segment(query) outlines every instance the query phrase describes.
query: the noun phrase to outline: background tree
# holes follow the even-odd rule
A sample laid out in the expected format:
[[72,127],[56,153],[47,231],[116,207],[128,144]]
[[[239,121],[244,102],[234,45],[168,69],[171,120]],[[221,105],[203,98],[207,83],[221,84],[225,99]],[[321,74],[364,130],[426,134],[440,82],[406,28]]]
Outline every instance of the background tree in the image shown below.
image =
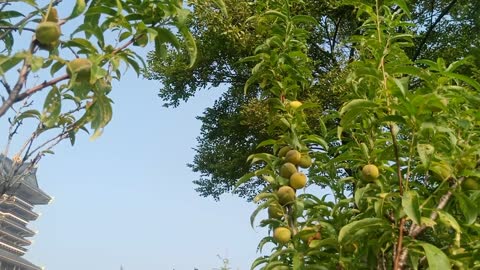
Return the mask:
[[[245,57],[252,55],[265,37],[265,29],[248,19],[262,11],[271,1],[256,1],[257,5],[250,1],[225,1],[229,16],[225,17],[220,11],[207,1],[191,1],[194,16],[189,25],[196,39],[200,56],[192,69],[186,69],[187,62],[183,52],[168,51],[166,57],[161,59],[153,54],[149,55],[147,77],[159,80],[162,84],[159,95],[167,106],[179,106],[181,101],[186,101],[202,89],[222,86],[228,88],[213,105],[198,119],[202,121],[202,132],[198,139],[197,154],[189,166],[201,176],[195,183],[200,194],[218,199],[221,194],[232,191],[237,179],[249,170],[244,161],[259,142],[263,141],[268,131],[268,125],[263,125],[267,107],[257,100],[262,95],[259,89],[251,88],[247,95],[243,95],[243,88],[250,75],[252,63],[239,61]],[[315,128],[316,119],[325,111],[339,108],[341,95],[346,91],[342,84],[348,72],[345,68],[348,62],[357,58],[359,52],[355,44],[350,41],[350,37],[359,34],[362,21],[355,18],[355,8],[351,5],[336,5],[337,1],[307,1],[297,4],[291,9],[292,14],[310,15],[318,21],[317,25],[309,26],[308,54],[312,61],[313,86],[307,91],[300,93],[302,99],[322,104],[319,108],[311,109],[307,115],[309,123]],[[478,47],[478,41],[469,37],[479,34],[478,12],[480,8],[478,2],[466,1],[413,1],[405,1],[412,12],[409,21],[416,25],[411,29],[415,34],[412,47],[406,49],[407,56],[412,60],[442,56],[447,62],[457,60],[471,53]],[[238,196],[252,199],[259,191],[261,179],[256,182],[236,189]]]

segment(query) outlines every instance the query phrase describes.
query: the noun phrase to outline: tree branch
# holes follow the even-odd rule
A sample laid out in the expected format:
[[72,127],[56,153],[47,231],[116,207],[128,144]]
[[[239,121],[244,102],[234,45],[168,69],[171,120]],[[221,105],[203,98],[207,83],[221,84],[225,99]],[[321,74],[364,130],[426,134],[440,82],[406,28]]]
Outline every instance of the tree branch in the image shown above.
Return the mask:
[[[45,81],[42,83],[38,85],[28,89],[24,92],[18,95],[16,99],[15,98],[15,102],[18,102],[26,98],[43,89],[49,86],[55,85],[57,83],[61,81],[65,80],[69,78],[69,75],[65,74],[61,76],[53,79],[49,81]],[[0,114],[0,118],[2,115],[4,114]]]
[[0,29],[13,30],[13,31],[22,30],[31,31],[29,32],[34,32],[37,30],[30,28],[23,28],[19,26],[0,26]]
[[[443,195],[440,199],[438,204],[435,210],[430,215],[430,220],[435,221],[438,217],[438,211],[444,209],[453,194],[452,191],[453,190],[464,181],[464,177],[462,177],[456,181],[448,191],[448,192]],[[411,238],[415,238],[428,227],[424,224],[422,225],[412,224],[408,234]],[[404,247],[399,257],[399,269],[404,269],[402,268],[406,265],[409,249]]]
[[451,9],[457,2],[459,0],[452,0],[449,5],[445,8],[437,18],[433,24],[431,24],[431,25],[425,34],[425,35],[418,46],[416,50],[412,60],[414,61],[418,58],[420,54],[422,49],[433,30],[436,26]]
[[[18,78],[17,82],[9,94],[9,96],[3,103],[0,107],[0,117],[2,117],[6,112],[16,101],[16,99],[24,85],[26,81],[26,79],[30,71],[30,67],[31,67],[27,60],[28,59],[25,59]],[[33,40],[31,41],[29,51],[33,54],[35,47]]]

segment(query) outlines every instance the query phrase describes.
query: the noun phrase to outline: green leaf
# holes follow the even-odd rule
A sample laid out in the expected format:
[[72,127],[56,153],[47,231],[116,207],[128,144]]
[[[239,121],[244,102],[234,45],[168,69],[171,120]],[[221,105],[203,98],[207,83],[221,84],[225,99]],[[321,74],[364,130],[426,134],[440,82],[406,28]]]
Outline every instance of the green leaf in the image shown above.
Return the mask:
[[309,24],[317,25],[318,23],[318,22],[314,17],[306,15],[296,15],[291,18],[291,19],[293,23],[298,24],[300,23]]
[[158,42],[162,43],[166,42],[172,45],[174,48],[178,49],[182,46],[181,45],[178,39],[170,30],[165,28],[159,27],[160,28],[155,28],[155,29],[157,32],[156,40],[158,40]]
[[360,208],[360,203],[363,198],[364,195],[366,191],[368,191],[370,189],[370,185],[367,185],[367,186],[359,188],[356,189],[354,194],[354,198],[356,206]]
[[277,142],[277,140],[273,139],[268,139],[266,140],[265,140],[258,144],[256,148],[258,149],[259,148],[270,145],[275,145]]
[[458,202],[460,209],[462,212],[466,220],[466,224],[469,225],[473,224],[476,220],[479,212],[479,210],[477,206],[474,201],[470,200],[471,199],[464,194],[460,192],[455,192],[454,195]]
[[220,10],[224,16],[228,16],[228,14],[226,6],[223,0],[212,0],[212,1]]
[[452,215],[447,212],[441,210],[437,210],[439,215],[439,220],[445,224],[446,225],[454,229],[457,233],[461,233],[461,229],[460,226],[457,221]]
[[414,223],[418,225],[421,224],[421,216],[419,203],[417,191],[411,190],[404,193],[402,199],[402,205],[403,209],[407,215]]
[[435,246],[428,243],[420,242],[422,243],[418,243],[423,247],[428,262],[429,270],[442,270],[451,269],[450,262],[448,258],[443,251],[438,248]]
[[57,123],[61,110],[61,94],[59,89],[55,86],[53,86],[51,90],[47,96],[44,103],[44,107],[42,117],[42,121],[47,127],[51,127],[55,125]]
[[293,270],[303,270],[304,268],[303,258],[303,254],[298,252],[296,252],[293,257]]
[[50,71],[50,75],[52,75],[52,76],[63,67],[65,66],[65,63],[63,62],[57,61],[59,62],[55,62],[51,67]]
[[255,176],[255,173],[253,172],[249,172],[251,173],[248,173],[244,175],[237,181],[233,190],[233,192],[241,185],[247,182],[253,177]]
[[287,21],[288,19],[288,18],[285,14],[280,12],[276,10],[269,10],[264,13],[264,16],[273,16],[278,18],[282,20],[283,21]]
[[432,145],[428,144],[418,144],[417,147],[417,151],[419,155],[419,157],[422,163],[425,167],[427,169],[429,168],[431,159],[432,158],[435,151],[435,149]]
[[371,109],[379,106],[376,103],[369,100],[361,99],[356,99],[349,102],[342,107],[340,111],[341,121],[340,125],[343,126],[351,124],[359,115]]
[[305,143],[312,143],[317,144],[323,147],[323,149],[328,150],[328,144],[324,139],[317,135],[309,135],[304,138],[302,138],[302,141]]
[[253,270],[258,266],[262,264],[268,263],[269,259],[269,257],[260,257],[254,260],[256,261],[253,262],[251,267],[250,270]]
[[[251,214],[250,219],[250,223],[252,228],[254,228],[254,224],[256,216],[264,209],[268,208],[269,205],[272,204],[273,200],[267,200],[267,201],[259,205],[253,213]],[[272,195],[274,196],[274,194],[269,194]]]
[[464,82],[469,85],[473,87],[478,91],[480,91],[480,83],[473,79],[467,76],[455,73],[445,72],[443,74],[451,78],[457,79]]
[[411,18],[411,14],[409,9],[408,6],[404,0],[394,0],[394,3],[402,9],[409,18]]
[[6,57],[0,56],[0,75],[4,74],[5,73],[9,70],[16,66],[18,64],[25,58],[25,54],[21,53],[17,53],[11,57]]
[[193,36],[187,27],[181,27],[180,26],[179,31],[181,33],[185,40],[185,44],[187,48],[190,57],[190,61],[189,68],[193,67],[196,61],[197,55],[197,46],[195,40]]
[[365,236],[370,232],[381,232],[385,230],[389,230],[391,228],[388,222],[380,218],[367,218],[352,222],[342,227],[338,235],[338,241],[342,244],[346,244],[350,243],[360,237]]
[[76,0],[76,5],[75,3],[74,10],[73,8],[71,15],[66,19],[70,20],[77,17],[82,14],[85,10],[86,9],[86,5],[85,0]]
[[23,112],[17,117],[15,117],[14,121],[17,122],[18,122],[24,119],[29,118],[33,118],[40,119],[41,117],[41,115],[39,111],[35,110],[28,110]]
[[377,104],[369,100],[361,99],[354,99],[342,107],[340,111],[340,115],[344,115],[346,113],[352,110],[364,109],[369,108],[374,108],[378,106]]

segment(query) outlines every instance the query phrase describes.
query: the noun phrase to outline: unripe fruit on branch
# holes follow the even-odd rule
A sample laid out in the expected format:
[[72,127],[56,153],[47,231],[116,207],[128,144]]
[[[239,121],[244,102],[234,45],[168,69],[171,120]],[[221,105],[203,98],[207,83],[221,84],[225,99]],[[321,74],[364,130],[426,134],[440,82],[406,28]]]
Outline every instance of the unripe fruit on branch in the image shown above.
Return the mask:
[[471,190],[480,190],[480,185],[478,181],[477,181],[473,178],[468,178],[463,181],[461,186],[462,186],[463,189],[468,191]]
[[291,101],[289,104],[289,105],[292,109],[296,109],[300,107],[302,104],[302,102],[298,101]]
[[301,159],[301,153],[299,151],[295,150],[291,150],[287,152],[285,156],[285,161],[288,162],[295,164],[293,165],[298,165]]
[[289,242],[291,238],[291,232],[288,228],[284,227],[279,227],[274,230],[273,236],[276,241],[281,244],[285,244]]
[[35,32],[35,35],[38,42],[43,45],[48,45],[58,41],[61,34],[61,31],[59,26],[58,23],[54,22],[50,22],[46,21],[48,22],[43,22],[39,24],[38,25]]
[[276,204],[271,204],[268,208],[268,215],[270,219],[280,219],[284,216],[283,207],[278,204],[274,203]]
[[280,176],[281,176],[288,179],[292,176],[291,175],[297,172],[296,166],[292,163],[286,162],[288,163],[284,163],[280,168]]
[[67,64],[67,74],[71,77],[75,72],[76,76],[76,81],[79,82],[89,82],[91,74],[92,64],[92,63],[89,59],[83,58],[78,58],[71,61]]
[[379,176],[379,172],[378,167],[372,164],[367,164],[369,165],[365,165],[362,170],[362,174],[366,181],[371,182],[375,181]]
[[300,172],[296,172],[290,176],[290,186],[295,189],[300,189],[306,186],[307,178],[308,177],[304,174]]
[[278,151],[277,156],[281,158],[284,157],[285,157],[286,153],[291,150],[290,146],[285,146],[283,147]]
[[311,242],[313,240],[319,240],[321,239],[321,235],[319,231],[316,229],[312,227],[306,226],[308,227],[304,227],[299,233],[300,239],[307,243]]
[[293,202],[295,199],[295,191],[292,187],[288,186],[283,186],[278,189],[277,194],[279,203],[283,206]]
[[312,165],[312,161],[311,157],[307,154],[303,154],[302,153],[301,158],[298,164],[301,168],[305,168],[305,169],[310,167]]

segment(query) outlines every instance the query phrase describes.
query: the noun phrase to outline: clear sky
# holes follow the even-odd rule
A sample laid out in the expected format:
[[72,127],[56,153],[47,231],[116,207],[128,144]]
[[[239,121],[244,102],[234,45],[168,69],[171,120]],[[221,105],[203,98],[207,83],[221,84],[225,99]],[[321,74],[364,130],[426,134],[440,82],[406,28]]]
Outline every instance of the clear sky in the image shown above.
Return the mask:
[[[41,188],[55,198],[49,205],[35,208],[43,214],[29,226],[38,232],[26,257],[36,264],[48,270],[118,270],[122,264],[125,270],[146,270],[163,269],[191,270],[195,267],[201,270],[209,270],[222,265],[216,254],[230,258],[233,269],[249,269],[252,261],[257,257],[256,246],[266,232],[252,229],[249,224],[249,217],[256,206],[232,195],[223,196],[220,202],[200,197],[195,193],[192,181],[198,177],[185,165],[193,160],[195,146],[201,123],[194,117],[201,114],[206,107],[211,106],[222,90],[214,89],[202,92],[192,100],[176,109],[165,109],[157,95],[160,84],[154,81],[148,81],[130,72],[125,74],[121,82],[115,83],[112,97],[115,103],[113,120],[100,138],[92,142],[85,136],[78,137],[74,148],[66,141],[55,148],[55,155],[46,157],[41,161],[37,175]],[[0,120],[0,141],[2,148],[6,137],[6,117]],[[65,8],[70,9],[74,1],[64,1],[59,13],[68,14]],[[138,50],[142,55],[147,50]],[[36,1],[43,4],[47,1]],[[36,101],[41,105],[44,101]]]

